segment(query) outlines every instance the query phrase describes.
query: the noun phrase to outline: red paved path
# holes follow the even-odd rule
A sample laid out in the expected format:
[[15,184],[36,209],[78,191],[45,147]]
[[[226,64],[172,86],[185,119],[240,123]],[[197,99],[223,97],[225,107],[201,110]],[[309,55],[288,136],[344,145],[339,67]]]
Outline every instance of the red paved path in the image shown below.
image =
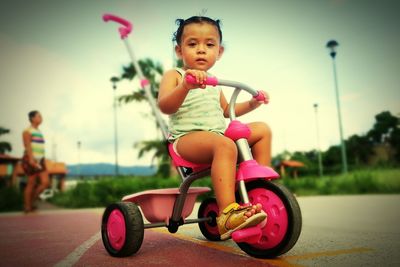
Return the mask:
[[133,256],[125,258],[114,258],[108,255],[99,236],[101,213],[88,210],[81,211],[65,211],[39,212],[35,214],[27,215],[20,214],[0,216],[0,266],[55,266],[107,266],[273,266],[267,263],[249,257],[233,254],[177,238],[173,235],[151,230],[145,230],[145,238],[139,252]]

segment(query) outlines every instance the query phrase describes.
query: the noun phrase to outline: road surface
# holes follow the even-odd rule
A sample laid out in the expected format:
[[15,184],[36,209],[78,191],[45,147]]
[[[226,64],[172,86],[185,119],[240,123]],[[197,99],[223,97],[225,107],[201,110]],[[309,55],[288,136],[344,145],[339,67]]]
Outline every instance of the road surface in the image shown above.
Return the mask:
[[[334,196],[298,197],[303,215],[303,230],[298,242],[292,250],[277,259],[269,260],[252,258],[243,253],[231,240],[220,242],[207,242],[195,224],[181,226],[176,234],[170,234],[165,228],[145,229],[145,238],[139,252],[133,256],[125,258],[114,258],[108,255],[103,246],[99,232],[102,209],[67,210],[57,209],[43,209],[34,214],[26,215],[19,213],[0,213],[0,266],[202,266],[400,266],[400,195],[364,195],[360,196]],[[192,215],[197,214],[197,204]]]

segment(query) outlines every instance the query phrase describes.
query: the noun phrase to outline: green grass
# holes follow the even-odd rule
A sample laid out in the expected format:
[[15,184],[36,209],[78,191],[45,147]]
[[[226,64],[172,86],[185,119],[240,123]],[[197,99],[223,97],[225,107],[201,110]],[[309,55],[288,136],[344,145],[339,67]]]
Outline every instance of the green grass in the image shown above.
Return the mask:
[[282,179],[282,183],[286,186],[293,192],[300,196],[309,195],[329,195],[336,194],[334,195],[349,194],[377,194],[400,193],[400,169],[365,169],[351,172],[346,175],[342,175],[318,177],[312,176],[296,178],[298,179],[288,178]]
[[[279,180],[278,181],[284,184],[292,192],[299,196],[322,195],[366,194],[400,194],[400,168],[391,169],[365,169],[353,171],[346,175],[336,175],[322,177],[310,176],[306,176],[295,179],[286,177]],[[110,177],[97,180],[83,181],[78,183],[76,187],[63,193],[56,194],[50,201],[54,204],[62,207],[71,208],[104,207],[116,201],[120,201],[123,196],[146,190],[153,189],[175,187],[179,187],[180,179],[176,178],[146,177],[122,177],[118,178]],[[22,195],[13,188],[0,188],[0,211],[22,210]],[[210,177],[195,181],[192,186],[206,186],[212,188]],[[212,192],[199,196],[198,201],[207,197],[212,196]]]

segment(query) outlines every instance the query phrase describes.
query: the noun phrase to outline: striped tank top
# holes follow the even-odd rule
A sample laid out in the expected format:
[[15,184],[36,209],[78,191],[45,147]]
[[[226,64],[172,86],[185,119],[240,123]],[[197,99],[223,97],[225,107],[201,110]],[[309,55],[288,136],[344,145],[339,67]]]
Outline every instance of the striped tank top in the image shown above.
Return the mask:
[[[169,126],[170,135],[169,140],[171,141],[175,140],[184,135],[194,131],[209,131],[223,134],[226,128],[225,119],[223,115],[223,111],[220,104],[221,87],[216,87],[208,86],[204,89],[199,88],[190,90],[181,106],[176,113],[170,115]],[[184,70],[177,68],[176,70],[184,77]]]
[[38,129],[36,129],[31,126],[25,130],[28,131],[30,133],[31,137],[31,145],[33,156],[36,160],[39,160],[45,157],[45,144],[44,137],[40,130]]

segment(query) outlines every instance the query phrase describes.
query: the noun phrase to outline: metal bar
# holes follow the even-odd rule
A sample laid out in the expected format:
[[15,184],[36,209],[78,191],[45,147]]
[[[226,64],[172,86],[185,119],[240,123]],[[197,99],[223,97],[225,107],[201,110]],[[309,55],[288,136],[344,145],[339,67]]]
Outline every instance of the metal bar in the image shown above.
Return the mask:
[[245,184],[246,183],[242,180],[240,180],[239,183],[239,193],[244,204],[250,203]]
[[237,98],[241,90],[240,88],[235,88],[235,90],[232,95],[230,100],[229,107],[229,116],[231,121],[235,120],[236,119],[235,106]]
[[[143,89],[144,89],[146,96],[147,100],[148,100],[152,110],[163,134],[165,139],[167,139],[169,135],[168,128],[162,117],[155,100],[152,94],[150,89],[150,85],[146,85]],[[143,80],[147,78],[143,75],[141,68],[135,58],[133,51],[130,46],[128,41],[126,37],[124,40],[125,44],[135,69],[140,80]]]
[[119,172],[118,155],[118,136],[117,117],[117,104],[115,90],[116,92],[116,86],[114,86],[113,93],[113,101],[114,119],[114,144],[115,162],[115,176],[119,176]]
[[156,223],[144,224],[144,228],[146,229],[151,228],[163,227],[167,227],[167,224],[164,222],[159,222],[161,223]]
[[258,95],[258,91],[242,83],[233,81],[225,80],[218,80],[218,85],[223,86],[233,87],[237,89],[238,88],[239,88],[246,91],[252,95],[252,96],[256,96]]
[[181,217],[187,194],[191,184],[196,180],[205,177],[205,176],[210,174],[210,169],[206,169],[208,170],[201,171],[197,173],[191,174],[184,179],[179,188],[180,193],[177,197],[174,204],[172,216],[172,220],[175,221],[179,221]]
[[207,218],[190,219],[185,220],[184,224],[190,224],[202,222],[211,222],[212,220],[212,218],[210,217],[205,217]]
[[342,119],[341,114],[340,101],[337,77],[336,66],[335,58],[333,57],[332,56],[333,62],[333,69],[335,86],[336,100],[338,116],[339,128],[341,145],[342,163],[342,170],[344,174],[347,174],[348,170],[347,163],[346,148],[343,135]]
[[[184,225],[187,224],[191,224],[203,222],[208,222],[212,221],[212,218],[210,217],[205,217],[207,218],[189,219],[185,220]],[[164,222],[160,222],[158,223],[154,223],[144,224],[144,228],[147,229],[152,228],[165,227],[169,226]]]
[[241,163],[243,161],[252,160],[253,158],[252,154],[251,153],[247,139],[243,138],[241,138],[236,141],[236,144],[238,148],[240,159]]

